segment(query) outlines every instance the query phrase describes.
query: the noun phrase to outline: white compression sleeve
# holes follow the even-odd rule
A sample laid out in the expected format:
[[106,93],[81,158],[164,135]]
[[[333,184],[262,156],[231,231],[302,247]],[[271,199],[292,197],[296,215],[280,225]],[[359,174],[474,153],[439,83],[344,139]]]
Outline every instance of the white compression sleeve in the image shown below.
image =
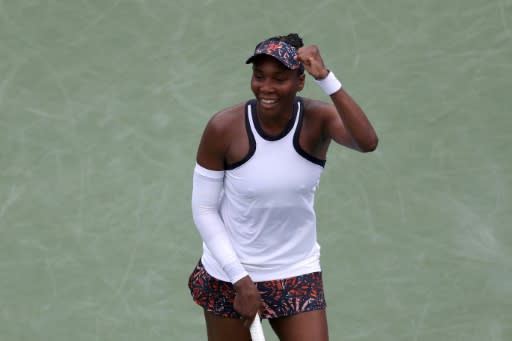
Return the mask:
[[222,268],[228,276],[231,282],[234,283],[248,274],[240,262],[237,256],[219,213],[220,196],[222,192],[223,185],[224,171],[213,171],[196,164],[194,171],[192,197],[192,211],[193,219],[197,229],[206,245]]

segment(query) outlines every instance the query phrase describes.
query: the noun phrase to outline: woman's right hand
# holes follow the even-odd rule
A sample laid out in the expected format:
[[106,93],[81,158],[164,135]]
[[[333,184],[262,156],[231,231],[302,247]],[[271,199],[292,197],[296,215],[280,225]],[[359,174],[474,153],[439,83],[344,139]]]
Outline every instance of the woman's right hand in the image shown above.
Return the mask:
[[252,322],[256,315],[262,307],[261,296],[258,290],[256,285],[249,276],[245,276],[234,284],[235,291],[236,293],[234,301],[234,308],[242,317],[243,322],[245,327],[249,328]]

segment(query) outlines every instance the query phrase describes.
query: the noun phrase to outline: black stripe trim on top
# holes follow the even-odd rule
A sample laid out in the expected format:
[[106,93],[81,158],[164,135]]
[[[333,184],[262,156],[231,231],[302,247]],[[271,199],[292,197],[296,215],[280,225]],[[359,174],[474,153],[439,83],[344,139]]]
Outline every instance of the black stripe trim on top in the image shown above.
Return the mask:
[[296,100],[293,106],[292,116],[283,131],[277,135],[273,136],[267,134],[263,129],[260,124],[257,114],[256,104],[256,100],[252,100],[251,102],[252,114],[253,122],[258,133],[262,138],[268,141],[276,141],[286,136],[290,132],[293,127],[295,120],[297,116],[297,102]]
[[326,161],[325,159],[320,159],[315,157],[302,149],[299,142],[300,132],[302,128],[304,113],[304,103],[302,98],[298,96],[298,102],[300,102],[300,107],[299,120],[293,139],[293,144],[295,149],[297,153],[306,159],[320,166],[325,167]]
[[240,166],[249,160],[254,154],[256,150],[256,144],[254,136],[252,132],[252,131],[249,120],[249,114],[248,109],[251,101],[250,101],[246,103],[245,108],[245,126],[248,137],[249,144],[249,148],[248,152],[245,157],[244,157],[239,161],[236,162],[232,164],[228,164],[226,161],[224,164],[225,170],[231,170],[236,168]]

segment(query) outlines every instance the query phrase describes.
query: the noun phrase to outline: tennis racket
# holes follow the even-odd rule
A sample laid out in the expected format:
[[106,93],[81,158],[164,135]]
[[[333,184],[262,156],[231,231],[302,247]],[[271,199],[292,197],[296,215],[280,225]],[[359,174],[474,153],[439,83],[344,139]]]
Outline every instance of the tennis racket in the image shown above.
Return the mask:
[[252,340],[253,341],[265,341],[265,336],[264,338],[263,330],[259,314],[257,314],[254,319],[250,327],[250,332]]

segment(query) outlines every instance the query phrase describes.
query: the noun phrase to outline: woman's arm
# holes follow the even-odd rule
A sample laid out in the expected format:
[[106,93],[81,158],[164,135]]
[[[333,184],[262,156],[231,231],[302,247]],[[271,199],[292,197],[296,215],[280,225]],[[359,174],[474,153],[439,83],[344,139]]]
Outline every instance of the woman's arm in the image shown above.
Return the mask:
[[192,197],[192,211],[194,223],[204,242],[233,284],[237,293],[234,304],[235,310],[241,314],[247,327],[249,326],[261,305],[261,300],[259,292],[238,258],[219,212],[220,197],[224,186],[224,163],[226,151],[229,146],[229,129],[233,126],[229,125],[229,118],[221,114],[213,117],[208,124],[203,133],[198,149],[194,171]]
[[333,105],[320,106],[315,110],[322,110],[325,114],[325,121],[324,128],[329,137],[339,144],[349,147],[362,152],[370,152],[376,149],[378,142],[378,138],[372,126],[364,112],[348,93],[341,87],[341,83],[336,78],[325,66],[317,46],[313,45],[309,45],[298,50],[298,59],[304,64],[305,70],[309,73],[331,98]]

